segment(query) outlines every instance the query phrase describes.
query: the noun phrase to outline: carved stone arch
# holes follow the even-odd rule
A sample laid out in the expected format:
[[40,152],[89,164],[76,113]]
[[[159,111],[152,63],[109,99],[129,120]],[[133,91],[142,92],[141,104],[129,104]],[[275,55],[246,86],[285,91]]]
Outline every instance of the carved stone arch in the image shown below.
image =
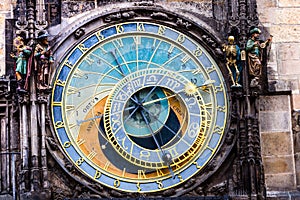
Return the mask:
[[[222,43],[222,36],[214,27],[197,18],[178,14],[172,11],[159,7],[151,6],[146,8],[137,6],[129,8],[121,8],[114,10],[102,12],[101,8],[97,9],[82,17],[80,21],[76,21],[69,25],[59,33],[52,39],[54,55],[56,58],[56,67],[62,62],[65,56],[76,44],[87,36],[101,28],[119,22],[138,20],[143,20],[157,22],[161,24],[166,24],[189,35],[200,43],[210,54],[221,68],[224,78],[227,73],[221,48]],[[184,184],[160,193],[147,195],[147,197],[156,197],[160,196],[173,197],[188,195],[224,195],[228,194],[228,182],[230,174],[226,174],[233,162],[233,157],[232,150],[235,146],[237,138],[236,129],[237,125],[235,120],[232,120],[237,111],[230,105],[233,114],[228,119],[228,125],[225,131],[225,135],[222,140],[222,144],[212,160],[206,165],[205,169]],[[104,187],[97,183],[92,183],[91,180],[83,176],[68,160],[66,155],[64,155],[63,150],[60,146],[53,130],[53,123],[48,130],[51,132],[47,142],[47,146],[50,153],[61,168],[72,178],[77,182],[85,186],[88,191],[100,197],[123,197],[123,193]],[[52,27],[49,31],[52,36],[56,32],[57,27]],[[136,198],[139,194],[126,194],[126,197]],[[229,87],[228,79],[226,77],[227,86]],[[228,93],[228,98],[232,97]]]
[[[145,8],[144,6],[132,6],[130,7],[120,4],[119,8],[110,10],[101,7],[89,12],[70,24],[65,24],[65,28],[61,29],[62,24],[58,27],[53,27],[49,28],[49,33],[53,36],[52,41],[52,48],[56,56],[56,60],[59,61],[63,58],[65,52],[76,44],[79,40],[100,28],[111,24],[128,20],[141,20],[156,21],[170,25],[177,29],[192,35],[192,37],[197,39],[214,57],[216,61],[222,56],[221,47],[224,41],[222,35],[213,25],[206,22],[206,20],[186,13],[177,14],[176,10],[172,10],[158,6],[149,6]],[[60,32],[57,32],[59,28]]]

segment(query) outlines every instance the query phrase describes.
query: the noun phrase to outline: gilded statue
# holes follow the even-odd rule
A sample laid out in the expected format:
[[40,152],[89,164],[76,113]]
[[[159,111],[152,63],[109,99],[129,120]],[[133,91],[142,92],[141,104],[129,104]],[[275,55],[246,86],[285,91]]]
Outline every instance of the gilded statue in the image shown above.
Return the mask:
[[259,37],[261,33],[261,30],[257,28],[254,28],[250,30],[250,37],[247,42],[246,49],[247,54],[248,56],[248,60],[249,74],[252,79],[250,85],[255,87],[255,83],[257,83],[262,72],[262,50],[266,48],[266,47],[272,40],[272,36],[270,36],[270,38],[264,42],[260,42]]

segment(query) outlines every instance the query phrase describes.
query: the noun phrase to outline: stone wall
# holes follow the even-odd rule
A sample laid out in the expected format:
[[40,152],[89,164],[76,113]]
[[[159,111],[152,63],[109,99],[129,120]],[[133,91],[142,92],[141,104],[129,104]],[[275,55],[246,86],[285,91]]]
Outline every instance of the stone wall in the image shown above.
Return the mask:
[[296,120],[296,123],[292,123],[292,114],[295,115],[295,112],[300,109],[300,40],[300,1],[296,0],[259,0],[257,4],[260,22],[273,36],[273,40],[270,60],[268,64],[268,71],[269,91],[274,94],[271,96],[262,96],[260,99],[260,123],[262,147],[262,153],[265,170],[266,183],[268,191],[280,191],[295,190],[300,183],[300,171],[295,163],[299,163],[299,153],[296,147],[299,142],[295,127],[300,120]]

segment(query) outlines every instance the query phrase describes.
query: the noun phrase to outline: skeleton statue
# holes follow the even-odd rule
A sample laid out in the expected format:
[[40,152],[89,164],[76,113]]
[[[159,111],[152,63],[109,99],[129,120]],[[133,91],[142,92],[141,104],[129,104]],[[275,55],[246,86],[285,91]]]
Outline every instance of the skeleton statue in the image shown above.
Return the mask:
[[242,66],[240,62],[241,60],[241,55],[240,48],[235,44],[234,43],[234,38],[233,36],[229,36],[228,39],[228,43],[227,45],[223,45],[223,51],[225,52],[226,58],[226,66],[229,72],[230,79],[232,80],[232,87],[241,87],[241,84],[239,83],[240,79],[240,75],[242,68]]

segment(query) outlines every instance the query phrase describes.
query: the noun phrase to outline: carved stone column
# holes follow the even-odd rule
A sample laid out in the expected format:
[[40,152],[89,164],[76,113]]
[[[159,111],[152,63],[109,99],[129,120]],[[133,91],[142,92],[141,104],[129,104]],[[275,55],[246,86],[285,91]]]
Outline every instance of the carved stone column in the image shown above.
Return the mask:
[[47,162],[47,158],[46,139],[46,114],[47,116],[46,108],[48,100],[49,94],[41,93],[40,93],[38,97],[38,101],[40,106],[40,120],[41,140],[41,146],[40,150],[41,154],[41,164],[42,184],[42,188],[45,190],[49,190],[48,171]]
[[29,136],[28,117],[27,107],[29,102],[29,100],[28,96],[19,96],[19,102],[20,118],[19,122],[20,126],[20,143],[21,157],[22,161],[21,166],[20,183],[20,188],[21,193],[25,191],[29,188],[29,181],[28,183],[29,177],[29,156],[30,158],[29,152],[30,148],[29,143]]

